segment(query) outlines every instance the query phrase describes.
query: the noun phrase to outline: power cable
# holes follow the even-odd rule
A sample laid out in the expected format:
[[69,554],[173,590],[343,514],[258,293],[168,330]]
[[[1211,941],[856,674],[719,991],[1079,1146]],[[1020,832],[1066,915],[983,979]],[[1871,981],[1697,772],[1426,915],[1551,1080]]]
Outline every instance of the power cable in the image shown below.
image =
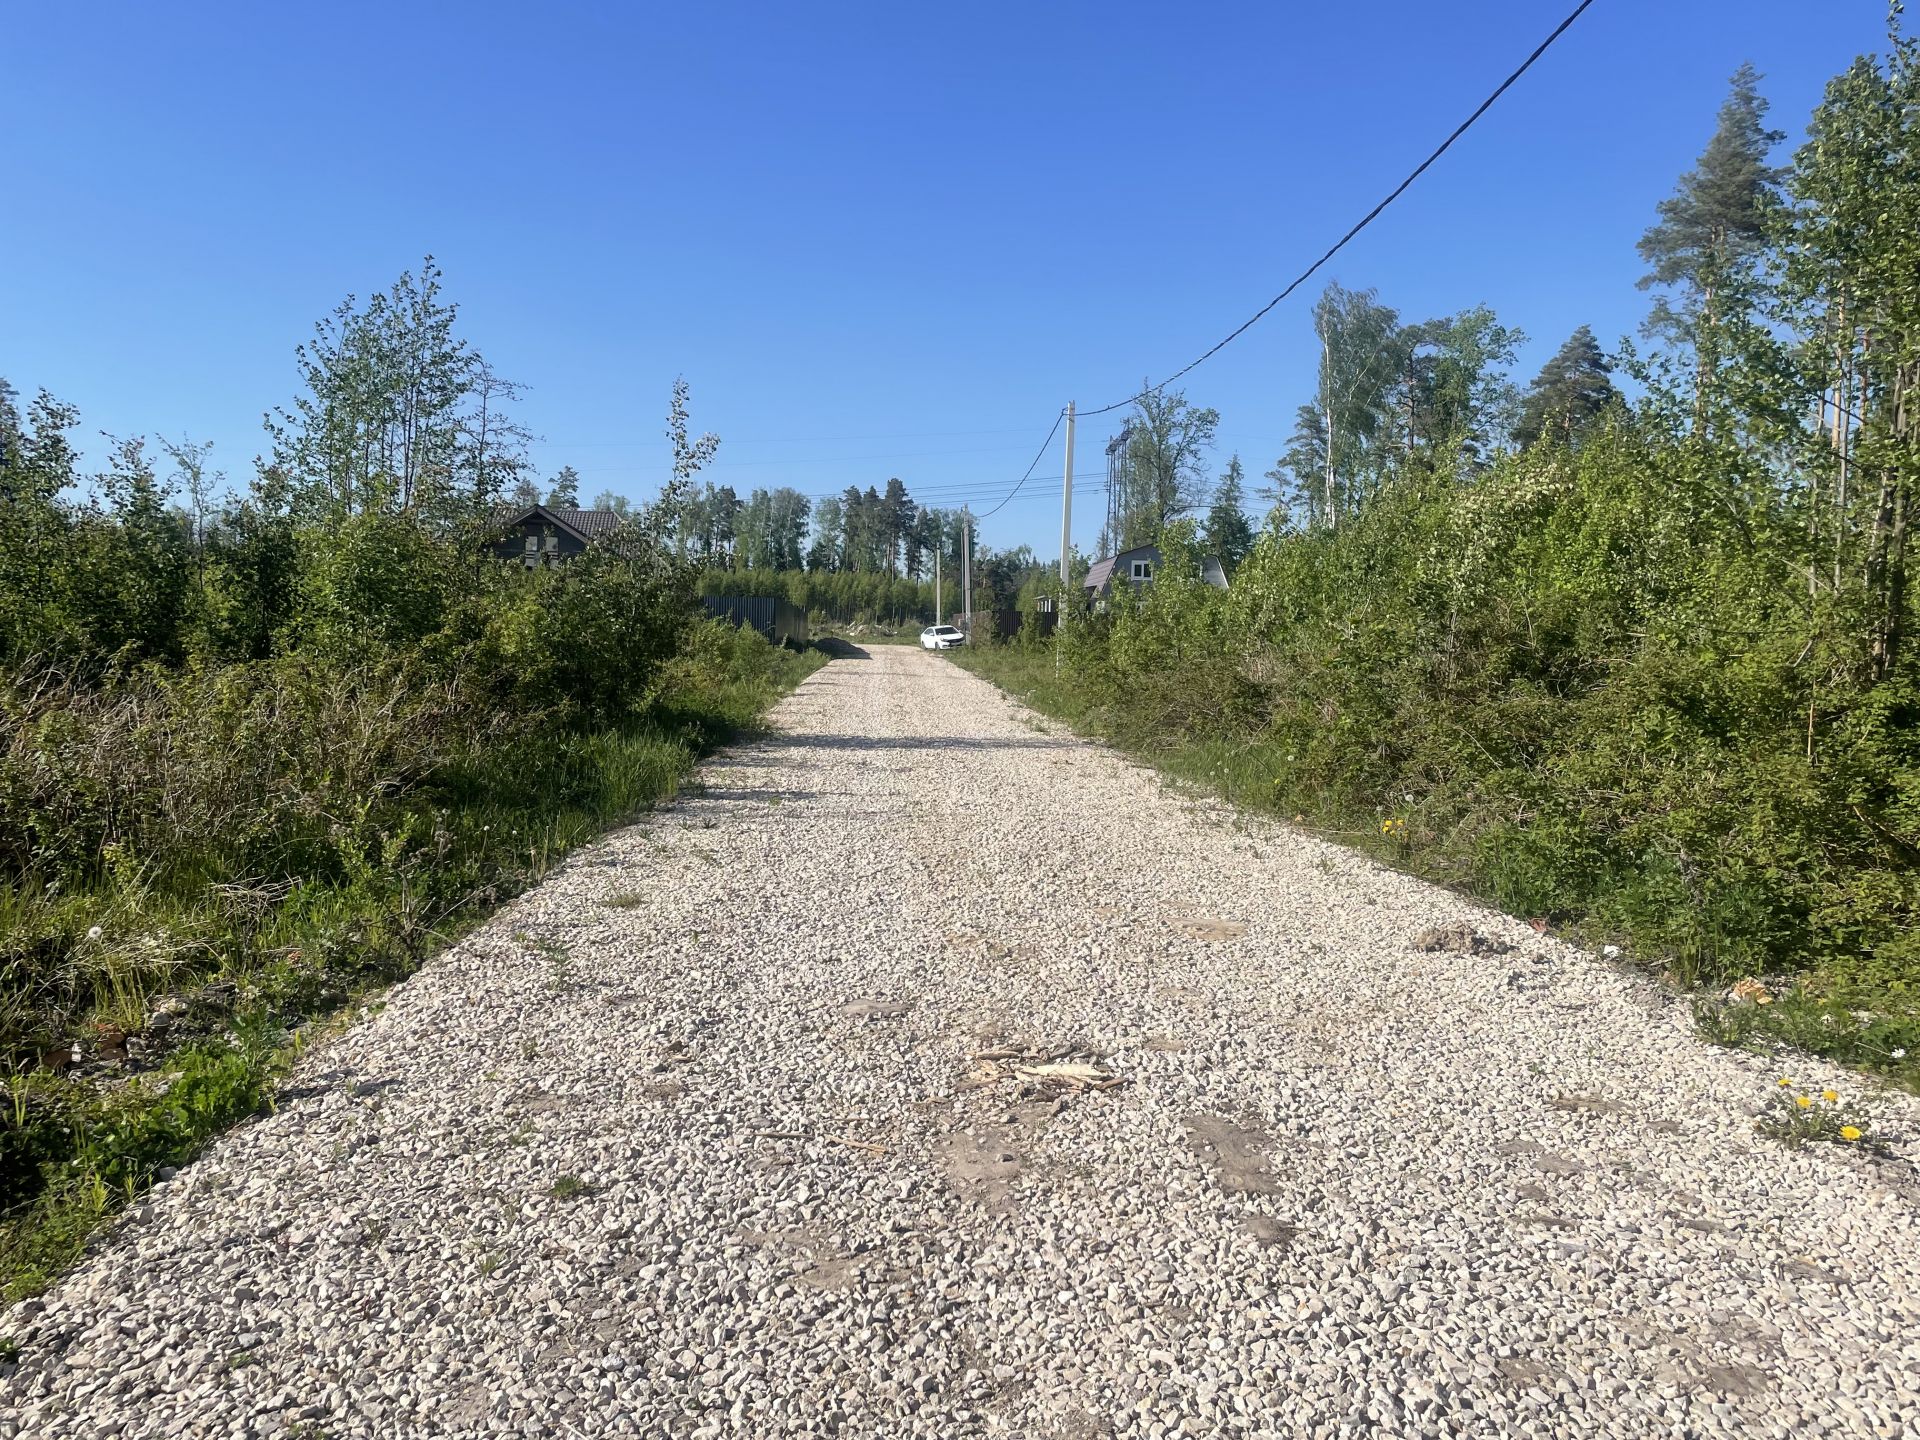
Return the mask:
[[1162,390],[1202,364],[1248,330],[1310,278],[1395,201],[1493,106],[1546,52],[1595,1],[1583,0],[1533,51],[1453,132],[1380,202],[1276,296],[1209,350],[1156,385],[1105,406],[1079,412],[1080,416],[1091,417],[1123,408]]
[[[733,447],[792,443],[796,444],[1003,435],[1026,433],[1024,427],[1002,429],[899,432],[882,434],[825,435],[778,437],[755,436],[739,437],[728,435],[723,437],[724,443]],[[577,440],[542,436],[537,443],[547,447],[567,450],[591,448],[635,448],[658,443],[652,435],[619,440]]]
[[1047,453],[1065,415],[1064,406],[1056,415],[1054,424],[1026,472],[1009,493],[998,504],[974,518],[975,523],[990,517],[1012,500],[1031,477],[1041,460]]

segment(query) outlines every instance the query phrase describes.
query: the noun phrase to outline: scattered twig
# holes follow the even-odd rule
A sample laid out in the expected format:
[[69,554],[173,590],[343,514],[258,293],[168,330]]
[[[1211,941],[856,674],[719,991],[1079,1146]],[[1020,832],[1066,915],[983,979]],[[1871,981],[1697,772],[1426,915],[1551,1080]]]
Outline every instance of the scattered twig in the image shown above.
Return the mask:
[[885,1155],[889,1153],[887,1147],[874,1143],[836,1135],[826,1135],[819,1138],[830,1142],[867,1151],[876,1155]]
[[1025,1084],[1079,1092],[1114,1089],[1124,1083],[1123,1078],[1086,1059],[1069,1059],[1065,1057],[1087,1054],[1085,1048],[1077,1044],[1042,1050],[990,1050],[970,1056],[976,1066],[973,1077],[975,1083],[990,1083],[1011,1078]]
[[758,1130],[751,1133],[753,1138],[775,1140],[808,1140],[815,1139],[868,1151],[877,1155],[889,1154],[887,1147],[874,1143],[832,1134],[815,1137],[805,1132],[785,1130]]
[[1122,1078],[1089,1063],[1047,1063],[1038,1065],[1014,1067],[1013,1073],[1016,1078],[1029,1083],[1056,1085],[1077,1091],[1107,1090],[1119,1087],[1123,1082]]

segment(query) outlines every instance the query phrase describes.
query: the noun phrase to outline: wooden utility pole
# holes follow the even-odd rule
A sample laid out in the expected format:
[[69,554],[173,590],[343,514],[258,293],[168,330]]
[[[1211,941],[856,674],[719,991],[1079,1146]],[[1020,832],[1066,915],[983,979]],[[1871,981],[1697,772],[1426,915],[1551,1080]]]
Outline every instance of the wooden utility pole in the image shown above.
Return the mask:
[[963,531],[962,576],[963,623],[962,628],[970,644],[973,623],[970,572],[971,542],[971,518],[969,509],[962,507]]
[[1063,503],[1059,575],[1064,599],[1065,587],[1070,583],[1070,535],[1074,470],[1075,424],[1075,406],[1071,400],[1066,408],[1066,428]]

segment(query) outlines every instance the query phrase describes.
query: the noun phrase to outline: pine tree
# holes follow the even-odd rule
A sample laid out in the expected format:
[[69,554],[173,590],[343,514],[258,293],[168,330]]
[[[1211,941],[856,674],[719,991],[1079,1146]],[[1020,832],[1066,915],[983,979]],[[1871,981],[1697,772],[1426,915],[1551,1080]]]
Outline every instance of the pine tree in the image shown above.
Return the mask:
[[733,488],[727,485],[716,487],[709,483],[706,487],[707,532],[704,551],[710,562],[719,559],[731,566],[733,546],[738,532],[738,523],[742,504]]
[[915,507],[903,482],[896,477],[888,480],[883,499],[883,509],[888,550],[887,567],[890,576],[897,578],[901,572],[900,565],[901,553],[912,524]]
[[1621,400],[1610,378],[1612,368],[1587,325],[1582,325],[1570,336],[1527,387],[1513,439],[1524,449],[1550,436],[1573,447],[1594,423]]
[[1645,326],[1646,332],[1694,349],[1701,403],[1713,380],[1718,330],[1724,314],[1766,243],[1771,216],[1780,204],[1781,169],[1767,163],[1771,152],[1784,136],[1764,126],[1768,105],[1758,92],[1759,75],[1750,64],[1743,64],[1732,78],[1730,93],[1719,113],[1717,129],[1694,169],[1681,177],[1672,196],[1658,204],[1659,219],[1638,241],[1638,251],[1650,267],[1639,286],[1674,291],[1679,303],[1663,294],[1656,300]]
[[863,495],[857,486],[849,485],[839,497],[840,530],[835,568],[848,571],[859,571],[868,568],[863,562],[869,518]]
[[861,570],[877,573],[883,570],[882,553],[888,544],[886,507],[878,491],[870,485],[860,499],[860,555],[855,567]]
[[1328,439],[1323,415],[1318,405],[1309,403],[1297,408],[1295,427],[1289,438],[1289,447],[1267,474],[1271,486],[1263,492],[1263,497],[1272,501],[1274,512],[1312,524],[1331,524],[1331,515],[1325,507],[1322,481],[1327,469]]
[[1244,474],[1241,459],[1235,453],[1221,478],[1206,523],[1204,537],[1207,548],[1218,555],[1224,567],[1231,573],[1252,547],[1252,528],[1243,510]]
[[580,476],[574,468],[569,465],[563,467],[552,479],[546,502],[549,506],[564,508],[578,508],[580,504]]

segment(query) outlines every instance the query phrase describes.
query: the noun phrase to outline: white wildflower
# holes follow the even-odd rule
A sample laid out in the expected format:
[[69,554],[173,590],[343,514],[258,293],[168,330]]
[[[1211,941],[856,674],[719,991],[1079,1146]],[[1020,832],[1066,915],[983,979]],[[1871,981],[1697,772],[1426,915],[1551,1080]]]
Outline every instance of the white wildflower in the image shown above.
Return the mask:
[[102,938],[103,930],[101,926],[97,924],[89,928],[86,934],[86,938],[90,941],[98,941]]

